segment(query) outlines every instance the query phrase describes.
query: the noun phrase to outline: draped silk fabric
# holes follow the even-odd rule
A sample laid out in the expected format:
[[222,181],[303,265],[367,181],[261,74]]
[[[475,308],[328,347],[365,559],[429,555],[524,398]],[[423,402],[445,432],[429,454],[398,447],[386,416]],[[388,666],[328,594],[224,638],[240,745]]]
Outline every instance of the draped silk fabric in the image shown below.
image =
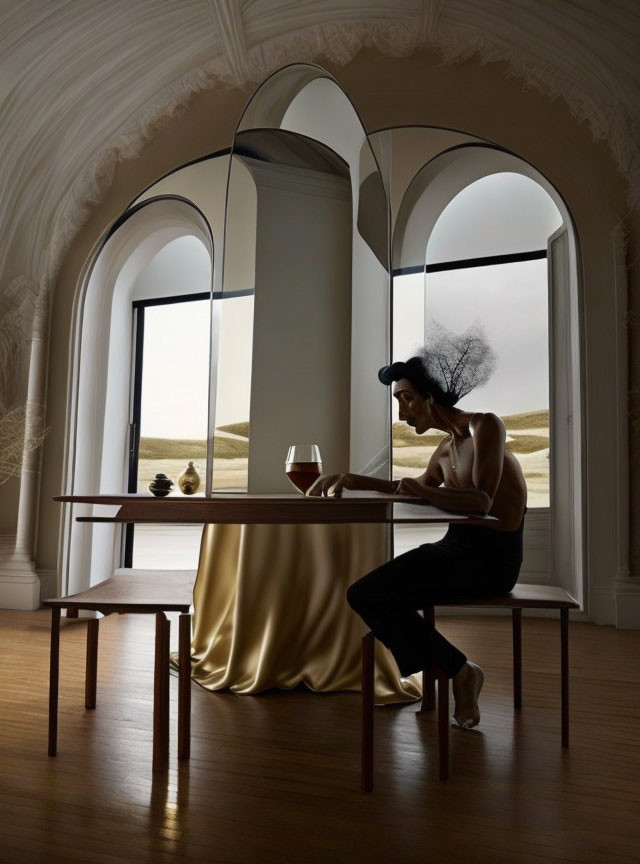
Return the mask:
[[[386,527],[379,525],[206,525],[203,531],[199,568],[194,591],[194,627],[192,643],[192,677],[210,691],[227,688],[238,694],[258,693],[270,688],[291,689],[302,683],[314,691],[361,690],[361,639],[368,628],[349,607],[344,594],[350,584],[386,560]],[[377,703],[409,701],[420,697],[421,687],[415,676],[401,680],[395,660],[387,649],[377,641],[375,690]]]

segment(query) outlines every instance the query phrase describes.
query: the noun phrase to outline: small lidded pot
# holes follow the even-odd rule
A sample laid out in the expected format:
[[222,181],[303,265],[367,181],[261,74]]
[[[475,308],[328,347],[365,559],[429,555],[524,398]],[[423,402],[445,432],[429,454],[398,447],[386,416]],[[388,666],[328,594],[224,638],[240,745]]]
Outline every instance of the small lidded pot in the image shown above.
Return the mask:
[[170,493],[173,486],[173,481],[163,473],[158,473],[149,485],[149,489],[155,497],[166,497]]
[[200,486],[200,477],[196,470],[192,461],[189,461],[188,465],[184,472],[178,477],[178,486],[181,492],[186,495],[194,494]]

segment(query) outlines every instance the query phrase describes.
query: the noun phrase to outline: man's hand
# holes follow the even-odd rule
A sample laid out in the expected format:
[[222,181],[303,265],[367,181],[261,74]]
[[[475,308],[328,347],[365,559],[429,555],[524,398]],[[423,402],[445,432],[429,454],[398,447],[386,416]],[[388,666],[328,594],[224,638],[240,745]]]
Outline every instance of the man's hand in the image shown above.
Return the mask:
[[390,495],[397,494],[398,481],[389,481],[378,478],[349,473],[342,474],[329,474],[320,476],[305,494],[309,496],[324,497],[341,497],[343,490],[357,490],[377,492]]
[[415,478],[403,478],[398,484],[396,490],[396,494],[403,495],[414,496],[423,500],[429,500],[429,494],[432,490]]
[[307,496],[328,497],[341,497],[343,489],[354,488],[352,484],[355,475],[348,474],[339,474],[321,475],[310,488],[306,494]]

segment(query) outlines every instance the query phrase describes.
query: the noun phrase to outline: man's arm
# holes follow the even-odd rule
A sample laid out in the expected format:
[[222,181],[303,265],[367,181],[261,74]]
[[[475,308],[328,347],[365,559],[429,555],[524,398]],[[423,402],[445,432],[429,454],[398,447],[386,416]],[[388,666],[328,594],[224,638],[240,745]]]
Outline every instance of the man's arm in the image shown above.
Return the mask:
[[[399,487],[405,481],[390,481],[368,476],[348,473],[344,474],[322,475],[305,494],[312,496],[329,496],[339,497],[343,489],[370,491],[375,491],[387,494],[397,494],[401,491]],[[441,443],[433,454],[424,473],[414,480],[422,486],[431,488],[440,486],[443,481],[442,470],[439,463],[440,453],[443,442]],[[403,494],[416,494],[411,492]]]
[[397,492],[416,496],[449,512],[474,515],[486,515],[490,512],[502,475],[506,434],[502,421],[495,414],[483,414],[473,428],[474,455],[472,473],[473,487],[461,489],[448,487],[432,488],[413,478],[406,478],[400,482]]
[[310,496],[340,497],[343,489],[383,492],[387,494],[395,494],[398,481],[389,481],[369,476],[347,473],[345,474],[335,474],[321,475],[310,488],[305,495]]

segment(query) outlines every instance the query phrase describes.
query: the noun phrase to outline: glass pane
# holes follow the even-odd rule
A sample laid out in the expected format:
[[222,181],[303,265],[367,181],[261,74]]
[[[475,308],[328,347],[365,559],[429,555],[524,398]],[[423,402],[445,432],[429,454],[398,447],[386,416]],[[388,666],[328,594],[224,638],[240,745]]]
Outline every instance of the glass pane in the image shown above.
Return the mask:
[[[403,361],[414,355],[416,351],[424,345],[425,335],[425,273],[393,277],[393,355],[392,362]],[[393,404],[397,406],[396,400],[392,400]]]
[[[160,471],[176,482],[189,460],[204,473],[206,454],[208,374],[209,362],[209,299],[146,307],[145,312],[144,341],[144,355],[142,363],[142,400],[140,430],[140,464],[138,470],[138,492],[147,491],[149,481]],[[204,495],[204,483],[196,494]]]
[[[434,274],[398,277],[394,278],[394,359],[406,359],[422,344],[431,327],[440,325],[459,334],[475,323],[481,324],[497,357],[496,369],[490,380],[459,402],[458,407],[467,410],[491,411],[501,416],[507,429],[507,445],[522,465],[527,483],[529,507],[549,507],[549,397],[547,264],[543,260],[457,270]],[[393,466],[394,477],[414,476],[424,469],[441,436],[432,433],[417,437],[405,424],[398,423],[397,408],[394,403]]]
[[505,172],[486,176],[463,189],[442,212],[430,236],[426,259],[428,264],[465,259],[546,249],[548,237],[562,224],[562,217],[552,199],[538,183],[520,174]]
[[[140,424],[140,441],[137,484],[137,492],[148,492],[150,483],[157,473],[164,473],[174,482],[170,495],[179,497],[178,478],[192,461],[201,482],[194,495],[203,496],[205,492],[208,376],[210,299],[184,301],[144,307],[144,327]],[[132,560],[133,568],[166,569],[197,569],[202,526],[135,525]]]
[[[203,481],[195,495],[204,495],[204,482],[206,455],[207,405],[209,349],[209,299],[145,307],[145,314],[138,491],[148,491],[148,485],[156,473],[164,473],[176,483],[178,478],[191,460]],[[180,494],[175,486],[173,494]]]
[[135,529],[132,562],[132,568],[160,570],[197,570],[202,534],[202,525],[170,525],[136,524]]
[[213,301],[219,305],[221,315],[219,345],[216,403],[213,472],[213,491],[233,490],[246,492],[248,479],[249,424],[253,331],[254,294],[244,296],[230,297]]

